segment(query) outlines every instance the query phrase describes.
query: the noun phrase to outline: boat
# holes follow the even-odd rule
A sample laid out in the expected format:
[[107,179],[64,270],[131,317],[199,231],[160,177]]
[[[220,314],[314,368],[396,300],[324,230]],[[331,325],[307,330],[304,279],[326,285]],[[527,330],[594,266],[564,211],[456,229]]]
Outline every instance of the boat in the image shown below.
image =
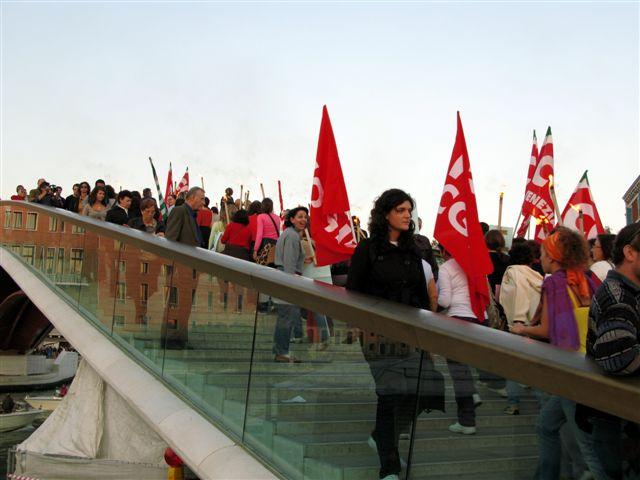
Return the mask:
[[13,413],[0,414],[0,433],[2,433],[20,429],[26,426],[30,425],[44,413],[44,411],[39,409],[30,409],[28,410],[20,410],[12,412]]
[[0,355],[0,392],[8,392],[26,390],[46,389],[66,383],[70,383],[76,372],[79,359],[77,352],[64,351],[55,359],[48,359],[40,355]]
[[55,395],[53,396],[31,396],[27,395],[24,399],[25,402],[29,404],[32,408],[41,410],[45,411],[47,415],[53,411],[60,403],[63,398],[64,397]]

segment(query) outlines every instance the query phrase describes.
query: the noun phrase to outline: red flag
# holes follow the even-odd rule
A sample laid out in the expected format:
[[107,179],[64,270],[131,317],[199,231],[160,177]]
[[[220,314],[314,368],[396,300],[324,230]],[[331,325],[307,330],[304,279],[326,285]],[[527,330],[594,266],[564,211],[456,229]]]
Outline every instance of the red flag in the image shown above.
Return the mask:
[[178,185],[177,192],[176,192],[179,196],[179,194],[184,192],[188,192],[189,188],[189,177],[188,166],[186,170],[186,171]]
[[[539,159],[539,155],[535,130],[533,132],[533,142],[528,171],[526,184],[525,191],[525,197],[527,191],[529,187],[537,166]],[[523,239],[528,229],[530,224],[530,214],[526,213],[523,216],[523,221],[518,230],[515,236]],[[524,203],[522,209],[524,211]]]
[[490,300],[486,276],[494,270],[484,239],[479,221],[470,164],[459,111],[457,117],[457,134],[450,162],[436,221],[434,236],[455,259],[466,274],[468,282],[472,309],[480,322],[485,319],[485,312]]
[[539,222],[552,226],[556,222],[554,208],[550,190],[550,181],[553,176],[554,169],[553,146],[551,131],[549,126],[540,154],[540,158],[526,190],[524,202],[522,208],[522,215],[530,215]]
[[[579,182],[561,216],[563,225],[578,231],[582,230],[587,239],[593,239],[599,234],[605,233],[591,192],[586,170],[584,174]],[[583,225],[579,226],[579,213],[581,210],[583,214]]]
[[165,201],[172,193],[173,189],[172,170],[172,166],[170,162],[170,166],[168,174],[165,193],[165,198],[164,196]]
[[351,257],[356,245],[352,226],[349,202],[335,140],[326,106],[324,106],[320,130],[311,196],[311,236],[315,242],[316,250],[316,261],[318,266],[323,266],[345,261]]

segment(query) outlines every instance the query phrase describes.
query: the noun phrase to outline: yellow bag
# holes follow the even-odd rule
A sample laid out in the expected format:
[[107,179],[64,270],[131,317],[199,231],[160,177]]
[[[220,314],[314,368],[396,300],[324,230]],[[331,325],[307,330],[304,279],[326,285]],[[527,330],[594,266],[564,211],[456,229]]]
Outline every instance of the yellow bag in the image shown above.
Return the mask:
[[588,322],[589,306],[581,306],[572,290],[568,287],[569,296],[573,305],[574,314],[578,330],[579,340],[580,345],[579,350],[582,353],[586,353],[586,342],[588,327]]

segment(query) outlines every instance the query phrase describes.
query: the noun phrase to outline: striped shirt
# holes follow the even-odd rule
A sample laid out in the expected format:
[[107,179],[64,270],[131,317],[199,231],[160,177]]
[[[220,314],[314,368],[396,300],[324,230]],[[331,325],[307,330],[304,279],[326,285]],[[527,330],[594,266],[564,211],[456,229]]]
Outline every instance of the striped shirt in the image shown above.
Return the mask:
[[587,337],[587,355],[595,360],[605,373],[617,375],[640,375],[640,286],[635,284],[623,275],[615,270],[610,270],[605,280],[595,293],[589,312],[589,327]]

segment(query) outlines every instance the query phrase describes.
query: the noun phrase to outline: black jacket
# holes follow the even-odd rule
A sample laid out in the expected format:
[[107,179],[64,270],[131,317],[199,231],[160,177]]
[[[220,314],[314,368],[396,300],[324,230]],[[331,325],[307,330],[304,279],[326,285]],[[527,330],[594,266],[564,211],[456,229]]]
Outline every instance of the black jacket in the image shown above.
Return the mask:
[[117,203],[106,213],[106,221],[114,224],[123,225],[128,224],[129,218],[128,213],[121,207]]
[[[134,217],[129,220],[128,224],[131,228],[146,232],[146,227],[143,221],[142,217]],[[161,221],[156,223],[155,233],[165,233],[165,225]]]
[[420,256],[417,250],[413,245],[405,249],[394,245],[388,242],[379,242],[369,239],[365,239],[359,243],[351,259],[346,288],[415,307],[427,309],[429,305],[426,282]]

